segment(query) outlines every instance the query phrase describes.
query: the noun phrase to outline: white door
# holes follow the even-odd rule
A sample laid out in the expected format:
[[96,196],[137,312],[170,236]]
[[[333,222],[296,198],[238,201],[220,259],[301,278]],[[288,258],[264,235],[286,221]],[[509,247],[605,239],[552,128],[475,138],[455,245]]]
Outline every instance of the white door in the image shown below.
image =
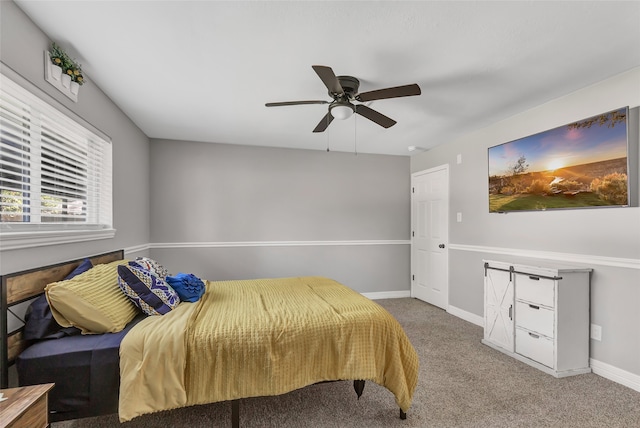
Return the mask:
[[447,310],[448,304],[448,210],[449,200],[448,165],[412,174],[412,244],[411,248],[412,272],[412,296]]
[[485,319],[484,338],[485,340],[511,352],[514,352],[514,329],[513,312],[514,286],[511,273],[506,271],[493,269],[486,269],[485,278]]

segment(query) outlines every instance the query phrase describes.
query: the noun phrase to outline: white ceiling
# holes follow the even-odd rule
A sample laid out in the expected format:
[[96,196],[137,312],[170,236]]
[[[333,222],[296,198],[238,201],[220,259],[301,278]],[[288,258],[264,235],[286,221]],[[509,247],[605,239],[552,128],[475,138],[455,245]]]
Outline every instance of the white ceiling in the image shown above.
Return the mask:
[[[505,2],[463,1],[297,1],[15,1],[47,35],[79,60],[89,82],[98,85],[149,137],[249,145],[333,150],[408,155],[408,145],[422,151],[640,65],[640,1],[511,1]],[[360,92],[413,83],[423,88],[421,96],[373,101],[369,106],[399,122],[387,130],[358,115],[344,121],[335,120],[323,134],[311,132],[327,111],[327,105],[306,105],[266,108],[265,102],[301,100],[330,100],[326,88],[310,66],[329,65],[337,75],[352,75],[361,80]]]

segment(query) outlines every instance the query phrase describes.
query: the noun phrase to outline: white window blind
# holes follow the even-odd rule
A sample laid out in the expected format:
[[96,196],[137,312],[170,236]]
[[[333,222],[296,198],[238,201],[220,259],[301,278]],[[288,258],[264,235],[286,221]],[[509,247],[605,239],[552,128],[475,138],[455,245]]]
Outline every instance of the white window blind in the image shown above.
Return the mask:
[[88,129],[23,88],[5,76],[0,74],[0,135],[0,237],[13,233],[67,231],[92,231],[112,228],[112,143]]

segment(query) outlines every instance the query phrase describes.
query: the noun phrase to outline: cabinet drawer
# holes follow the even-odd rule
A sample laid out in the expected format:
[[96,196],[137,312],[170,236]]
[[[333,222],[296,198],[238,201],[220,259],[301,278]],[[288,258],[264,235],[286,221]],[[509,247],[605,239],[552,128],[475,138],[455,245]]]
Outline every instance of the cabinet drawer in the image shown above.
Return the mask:
[[532,275],[516,274],[515,287],[515,293],[516,299],[525,300],[534,303],[550,307],[554,307],[554,297],[555,281],[551,279],[542,278]]
[[554,338],[554,310],[518,301],[516,304],[516,310],[515,314],[516,324],[518,326],[534,332],[539,333],[550,338]]
[[554,368],[554,345],[553,340],[541,335],[540,335],[518,328],[516,330],[516,343],[515,347],[516,353],[531,359],[551,368]]

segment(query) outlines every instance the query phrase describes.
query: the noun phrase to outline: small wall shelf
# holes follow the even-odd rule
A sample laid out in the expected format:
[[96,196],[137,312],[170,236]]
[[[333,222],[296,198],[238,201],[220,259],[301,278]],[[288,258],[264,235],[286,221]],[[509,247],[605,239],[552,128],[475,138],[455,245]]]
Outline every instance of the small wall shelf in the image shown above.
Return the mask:
[[45,80],[55,87],[66,96],[77,103],[80,84],[71,81],[70,76],[62,74],[62,68],[53,64],[49,52],[45,50],[44,56]]

